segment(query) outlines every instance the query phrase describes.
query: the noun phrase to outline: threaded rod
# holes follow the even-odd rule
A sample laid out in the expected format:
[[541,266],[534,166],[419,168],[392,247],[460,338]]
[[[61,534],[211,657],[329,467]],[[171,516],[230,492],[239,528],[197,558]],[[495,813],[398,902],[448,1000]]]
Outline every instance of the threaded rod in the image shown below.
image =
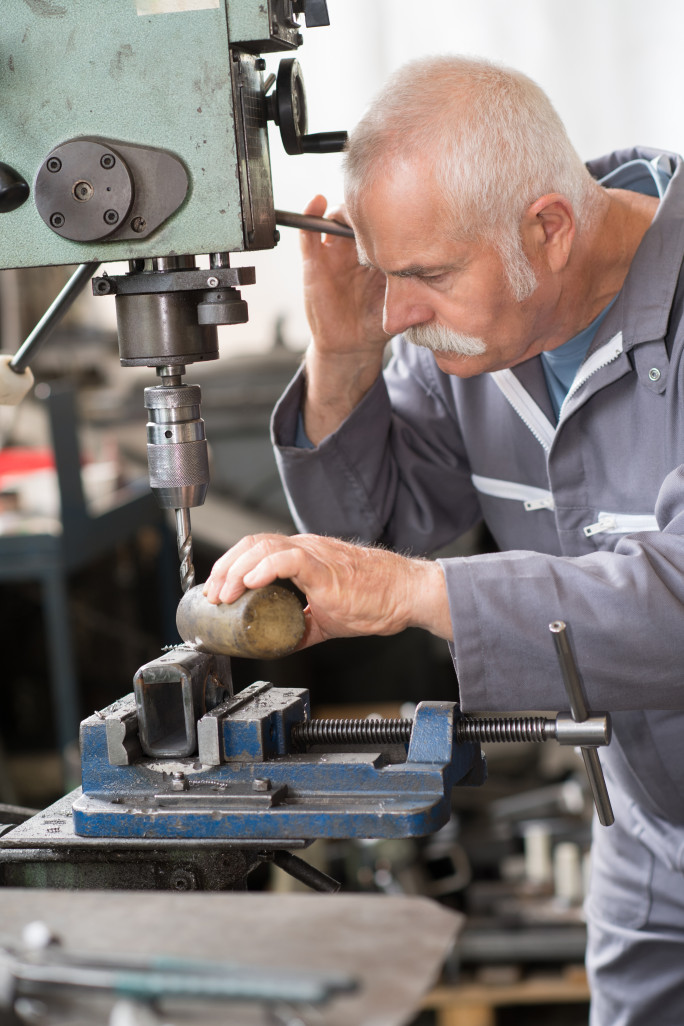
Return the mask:
[[556,733],[555,721],[541,717],[491,718],[481,718],[463,717],[456,723],[456,740],[460,743],[469,741],[490,742],[541,742],[554,738]]
[[[290,732],[293,746],[301,748],[316,744],[396,744],[409,743],[414,720],[410,719],[389,718],[385,719],[315,719],[295,724]],[[465,716],[458,720],[456,726],[456,739],[457,743],[476,742],[543,742],[556,737],[555,720],[539,717],[495,718],[490,719]]]
[[295,724],[292,729],[291,740],[295,746],[300,747],[315,744],[384,744],[405,743],[409,741],[413,724],[413,719],[315,719]]

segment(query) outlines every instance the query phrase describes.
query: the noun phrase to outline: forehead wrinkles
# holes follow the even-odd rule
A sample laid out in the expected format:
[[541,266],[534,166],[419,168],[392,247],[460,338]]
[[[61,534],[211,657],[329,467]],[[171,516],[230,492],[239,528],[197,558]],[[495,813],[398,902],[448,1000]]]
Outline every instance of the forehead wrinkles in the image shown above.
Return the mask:
[[444,262],[444,245],[451,241],[446,224],[448,216],[443,199],[429,170],[417,162],[400,166],[370,182],[356,193],[346,197],[347,210],[355,231],[359,256],[368,262],[385,270],[415,265],[425,266]]

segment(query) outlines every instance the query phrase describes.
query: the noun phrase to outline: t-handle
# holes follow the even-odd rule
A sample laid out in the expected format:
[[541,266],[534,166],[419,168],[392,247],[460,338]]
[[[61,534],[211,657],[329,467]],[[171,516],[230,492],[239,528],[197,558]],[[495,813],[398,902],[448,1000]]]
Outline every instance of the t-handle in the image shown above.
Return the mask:
[[[577,722],[584,722],[589,716],[587,704],[578,668],[569,641],[565,622],[557,620],[548,625],[553,637],[566,691],[568,696],[572,717]],[[604,827],[614,824],[614,817],[604,776],[596,748],[585,746],[580,747],[599,820]]]

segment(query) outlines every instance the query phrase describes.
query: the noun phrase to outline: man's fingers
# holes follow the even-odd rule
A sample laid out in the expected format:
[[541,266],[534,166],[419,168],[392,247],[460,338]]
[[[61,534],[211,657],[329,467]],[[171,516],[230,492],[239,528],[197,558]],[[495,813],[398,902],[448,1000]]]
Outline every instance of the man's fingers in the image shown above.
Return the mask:
[[301,577],[304,567],[312,562],[312,557],[302,549],[298,547],[293,547],[268,554],[252,569],[245,573],[243,577],[244,584],[250,588],[262,587],[270,583],[277,578],[290,579],[301,588]]
[[[299,232],[301,253],[304,259],[313,259],[318,253],[322,245],[322,237],[319,233],[303,230]],[[324,216],[327,206],[327,201],[323,195],[317,195],[308,203],[303,212],[306,215],[310,215],[320,217]]]
[[327,200],[323,195],[318,194],[308,203],[303,212],[304,214],[314,216],[323,217],[327,208]]
[[[203,588],[204,594],[213,604],[223,600],[219,596],[228,578],[238,584],[232,597],[229,601],[233,601],[246,589],[242,585],[242,575],[250,570],[263,556],[268,550],[268,546],[287,541],[286,536],[270,535],[251,535],[244,538],[229,550],[214,563],[210,575]],[[237,564],[238,572],[234,571]]]

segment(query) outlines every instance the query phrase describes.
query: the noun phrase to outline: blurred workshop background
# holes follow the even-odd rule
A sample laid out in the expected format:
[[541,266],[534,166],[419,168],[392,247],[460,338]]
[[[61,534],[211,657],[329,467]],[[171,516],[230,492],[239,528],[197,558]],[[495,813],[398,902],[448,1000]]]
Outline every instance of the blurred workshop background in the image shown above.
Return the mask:
[[[180,595],[174,540],[147,495],[143,387],[155,381],[151,369],[119,367],[113,301],[93,298],[87,289],[32,365],[38,385],[22,406],[0,409],[0,615],[3,626],[3,693],[0,717],[0,801],[42,807],[78,781],[77,720],[130,691],[133,671],[176,638],[173,614]],[[449,1017],[436,996],[420,1022],[489,1024],[586,1022],[587,988],[581,967],[584,941],[581,905],[589,849],[590,807],[579,759],[572,750],[522,745],[488,750],[490,782],[484,790],[455,789],[453,819],[440,833],[423,841],[348,842],[323,845],[316,858],[350,890],[427,894],[468,913],[468,925],[445,978],[461,987],[461,1007],[471,1007],[471,1019]],[[351,127],[388,74],[410,58],[453,51],[482,55],[521,68],[548,92],[584,159],[637,143],[684,152],[683,3],[665,0],[652,9],[639,0],[515,0],[328,0],[331,29],[309,34],[298,57],[306,82],[310,132]],[[222,357],[216,364],[189,367],[187,380],[201,384],[213,472],[209,500],[192,514],[197,573],[202,581],[218,555],[247,532],[293,529],[268,442],[268,415],[298,365],[308,337],[302,306],[297,232],[284,228],[275,251],[237,254],[235,263],[256,266],[256,284],[242,290],[251,312],[248,323],[219,329]],[[349,715],[398,714],[423,698],[454,698],[454,677],[446,646],[416,630],[398,638],[335,642],[272,664],[235,666],[237,686],[258,678],[310,688],[315,710]],[[67,279],[70,268],[0,271],[0,335],[2,352],[13,354]],[[288,157],[273,133],[271,155],[276,208],[298,212],[319,191],[336,207],[343,197],[339,154]],[[114,491],[127,488],[128,515],[103,527]],[[489,538],[476,532],[453,551],[465,553],[487,549]],[[70,539],[57,556],[53,540],[62,533]],[[55,709],[57,692],[67,703]]]

